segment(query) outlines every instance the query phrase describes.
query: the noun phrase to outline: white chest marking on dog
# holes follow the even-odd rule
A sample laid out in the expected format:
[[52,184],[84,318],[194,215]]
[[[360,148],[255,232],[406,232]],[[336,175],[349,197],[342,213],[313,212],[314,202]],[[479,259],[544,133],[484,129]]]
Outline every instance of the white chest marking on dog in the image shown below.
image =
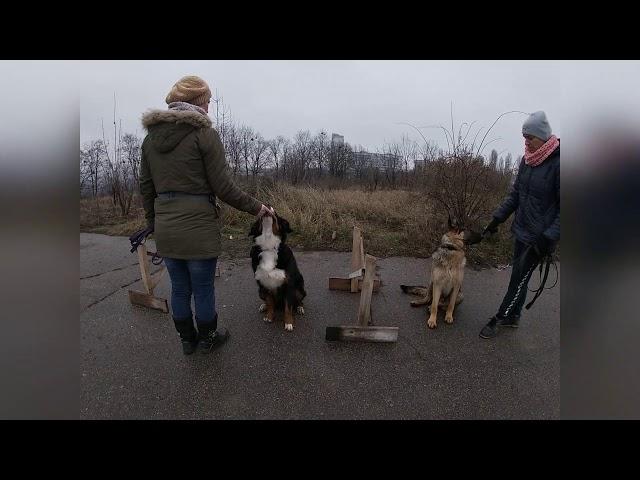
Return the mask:
[[285,279],[285,274],[284,270],[276,268],[278,257],[278,249],[281,242],[280,238],[273,234],[272,228],[273,222],[273,218],[269,216],[264,216],[262,223],[262,234],[255,239],[256,244],[261,247],[260,262],[255,273],[255,279],[261,283],[266,288],[270,290],[275,290],[283,284]]

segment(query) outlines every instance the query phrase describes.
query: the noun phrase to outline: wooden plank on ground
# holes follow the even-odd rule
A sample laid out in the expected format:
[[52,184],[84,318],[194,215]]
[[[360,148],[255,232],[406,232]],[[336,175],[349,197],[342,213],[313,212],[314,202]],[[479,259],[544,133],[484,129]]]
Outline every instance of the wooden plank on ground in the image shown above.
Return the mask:
[[129,298],[131,303],[137,305],[143,306],[149,308],[159,310],[165,313],[169,312],[167,300],[162,298],[156,297],[152,295],[137,291],[129,290]]
[[399,327],[371,326],[355,326],[350,326],[326,327],[325,340],[330,341],[380,342],[384,343],[397,342]]

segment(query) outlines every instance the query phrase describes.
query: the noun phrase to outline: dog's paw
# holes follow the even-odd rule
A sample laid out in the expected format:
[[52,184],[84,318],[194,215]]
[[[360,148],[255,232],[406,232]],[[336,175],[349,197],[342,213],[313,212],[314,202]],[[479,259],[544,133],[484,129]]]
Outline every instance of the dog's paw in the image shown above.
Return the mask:
[[436,320],[435,318],[429,318],[427,322],[428,327],[432,329],[436,328],[437,325]]
[[293,331],[293,324],[285,324],[284,329],[285,327],[285,331]]
[[450,317],[445,316],[445,322],[449,324],[451,324],[455,321],[454,320],[452,316]]
[[300,315],[304,315],[305,313],[304,307],[302,306],[298,306],[296,312]]
[[258,307],[259,312],[263,312],[266,311],[267,307],[268,306],[264,303],[262,303],[259,307],[259,309]]
[[418,302],[420,301],[411,301],[410,303],[411,307],[419,307],[424,305],[425,304]]
[[272,323],[273,320],[266,316],[264,318],[263,316],[263,321],[267,323]]

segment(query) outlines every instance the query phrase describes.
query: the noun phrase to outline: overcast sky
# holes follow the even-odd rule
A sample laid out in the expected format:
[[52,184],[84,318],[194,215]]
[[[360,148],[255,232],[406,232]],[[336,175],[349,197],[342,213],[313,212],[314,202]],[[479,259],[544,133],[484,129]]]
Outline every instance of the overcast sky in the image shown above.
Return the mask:
[[[456,130],[462,122],[475,122],[472,133],[482,126],[486,128],[503,112],[517,110],[528,112],[545,110],[554,133],[562,138],[563,130],[588,106],[598,111],[598,104],[640,110],[640,96],[636,92],[640,79],[640,61],[426,61],[96,61],[74,62],[73,67],[82,69],[84,79],[80,88],[81,113],[80,136],[81,143],[102,137],[100,122],[104,119],[107,138],[113,137],[113,96],[116,92],[116,120],[122,120],[123,131],[144,135],[139,118],[146,109],[167,107],[163,100],[173,84],[182,76],[191,74],[203,77],[230,109],[235,122],[251,126],[268,139],[281,135],[292,138],[298,130],[344,134],[345,141],[373,151],[388,141],[399,140],[404,133],[419,141],[419,135],[409,127],[398,123],[406,122],[419,126],[442,124],[451,127],[451,102]],[[486,154],[494,147],[505,156],[508,151],[515,157],[522,153],[521,125],[525,118],[521,113],[503,116],[487,139],[502,138],[489,145]],[[447,146],[443,131],[436,129],[422,129],[424,136],[442,146]],[[213,104],[209,115],[215,116]]]

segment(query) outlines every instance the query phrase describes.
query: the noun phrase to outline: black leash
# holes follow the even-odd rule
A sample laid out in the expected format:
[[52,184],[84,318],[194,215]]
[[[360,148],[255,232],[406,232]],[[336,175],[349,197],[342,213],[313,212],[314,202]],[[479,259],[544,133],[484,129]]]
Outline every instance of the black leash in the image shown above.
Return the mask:
[[[554,288],[558,282],[559,276],[557,266],[551,254],[548,254],[543,257],[542,261],[539,261],[539,271],[541,282],[538,288],[534,290],[528,290],[535,293],[534,297],[525,307],[526,309],[530,309],[537,299],[543,292],[544,290],[548,290]],[[550,266],[553,265],[556,271],[556,279],[553,285],[549,288],[545,288],[549,272]],[[542,273],[544,265],[544,277]]]
[[[523,263],[532,249],[538,258],[532,266],[534,269],[538,266],[541,281],[539,287],[533,290],[528,290],[535,293],[534,297],[525,307],[527,310],[531,308],[537,299],[540,297],[544,290],[549,290],[555,287],[559,279],[559,277],[557,265],[554,260],[552,254],[540,255],[533,245],[528,245],[524,252],[518,259],[514,260],[513,265],[520,263],[520,271],[526,274]],[[548,277],[549,271],[551,265],[553,265],[556,271],[556,279],[553,285],[549,288],[545,288]],[[484,234],[482,236],[482,241],[490,235]]]
[[[140,245],[144,244],[148,235],[152,234],[154,231],[154,227],[148,227],[138,231],[129,237],[130,242],[132,246],[130,252],[134,253]],[[152,256],[151,260],[152,264],[157,266],[161,264],[164,260],[155,252],[147,252],[147,255]]]
[[[519,270],[525,275],[524,262],[528,254],[533,250],[536,256],[536,260],[530,268],[534,269],[538,266],[541,281],[539,286],[533,290],[528,290],[535,293],[534,297],[525,307],[527,310],[531,308],[535,302],[545,290],[549,290],[555,287],[559,278],[557,266],[551,254],[540,255],[537,250],[533,245],[529,245],[518,259],[514,261],[514,265],[519,262],[520,266]],[[545,286],[548,278],[549,270],[552,264],[556,270],[556,282],[550,287],[545,289]]]

